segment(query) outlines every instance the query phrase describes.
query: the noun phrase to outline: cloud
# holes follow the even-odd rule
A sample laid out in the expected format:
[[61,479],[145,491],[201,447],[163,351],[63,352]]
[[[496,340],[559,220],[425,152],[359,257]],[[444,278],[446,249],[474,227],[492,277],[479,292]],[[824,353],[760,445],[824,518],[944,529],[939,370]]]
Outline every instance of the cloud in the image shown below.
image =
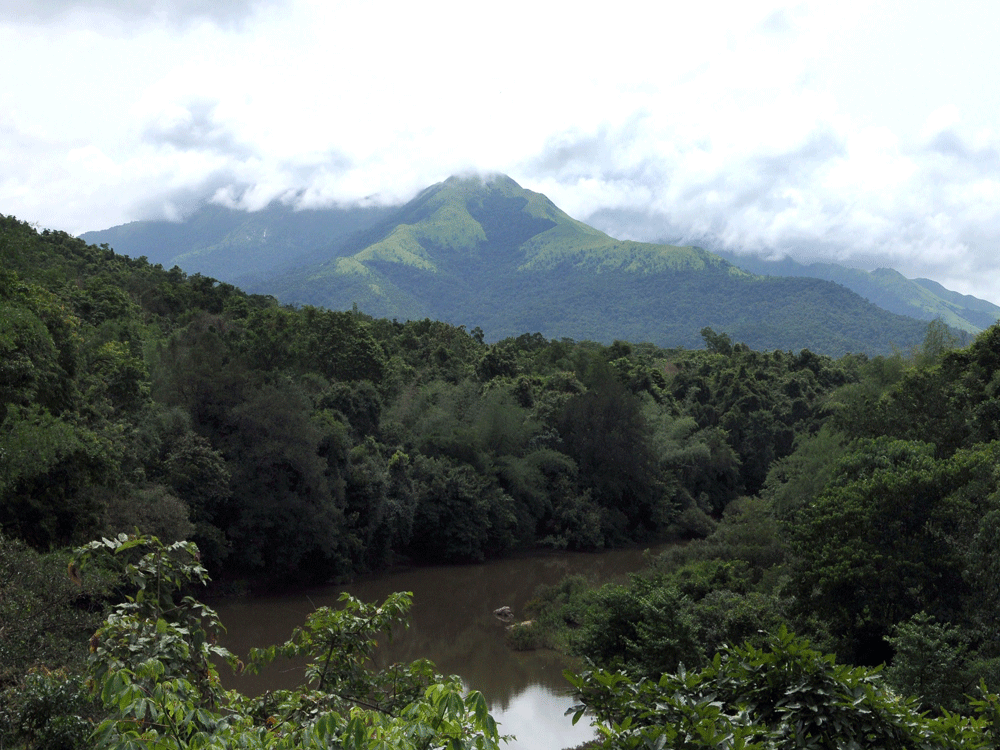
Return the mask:
[[802,261],[831,260],[868,267],[893,266],[908,274],[950,279],[952,284],[969,289],[970,280],[997,270],[997,255],[985,249],[1000,246],[1000,151],[993,136],[981,130],[974,144],[971,135],[955,128],[938,130],[921,143],[905,144],[884,128],[859,126],[846,117],[811,117],[792,127],[784,126],[781,139],[733,139],[732,131],[707,126],[695,135],[651,114],[617,128],[605,127],[591,133],[566,131],[553,138],[528,165],[529,179],[571,213],[619,237],[686,244],[778,256],[789,254]]
[[179,25],[205,20],[224,26],[238,25],[254,14],[265,2],[271,3],[276,0],[190,0],[42,0],[27,2],[20,0],[0,0],[0,15],[7,23],[44,24],[53,22],[80,21],[84,19],[97,17],[113,19],[120,23],[131,24],[155,21]]
[[790,9],[783,7],[779,7],[769,14],[759,25],[759,30],[768,34],[782,35],[790,33],[794,30],[794,23]]
[[145,128],[142,137],[145,142],[155,145],[163,145],[186,151],[212,151],[227,154],[236,159],[245,159],[255,151],[250,143],[241,143],[236,133],[218,117],[219,101],[215,99],[194,98],[183,104],[170,106],[161,111]]
[[181,215],[205,199],[253,209],[275,198],[307,207],[354,202],[401,203],[429,184],[462,172],[503,172],[548,196],[569,213],[625,238],[696,243],[708,247],[897,267],[908,275],[961,277],[958,290],[1000,299],[996,250],[1000,236],[1000,137],[996,129],[1000,73],[992,72],[993,40],[983,31],[1000,18],[1000,7],[971,3],[946,14],[921,1],[906,9],[892,3],[755,0],[716,4],[668,4],[664,19],[649,18],[648,5],[626,2],[597,16],[561,5],[513,0],[503,8],[457,2],[372,4],[350,1],[265,0],[237,3],[182,0],[0,2],[0,158],[0,209],[76,233],[141,218]]

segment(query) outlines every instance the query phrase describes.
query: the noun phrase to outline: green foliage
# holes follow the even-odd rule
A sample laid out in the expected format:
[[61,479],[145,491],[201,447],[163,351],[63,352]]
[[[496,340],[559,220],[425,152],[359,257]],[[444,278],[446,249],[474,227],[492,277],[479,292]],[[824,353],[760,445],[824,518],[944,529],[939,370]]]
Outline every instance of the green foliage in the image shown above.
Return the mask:
[[773,463],[760,494],[772,503],[776,514],[782,517],[788,517],[801,507],[806,506],[819,494],[830,480],[837,461],[848,449],[841,434],[830,429],[829,424],[825,424],[818,432],[799,436],[793,453]]
[[92,640],[91,668],[95,691],[108,715],[93,732],[90,746],[118,750],[129,748],[326,748],[332,746],[360,749],[449,747],[455,750],[495,750],[503,740],[480,692],[466,691],[457,678],[443,678],[427,661],[375,670],[370,665],[378,638],[391,637],[392,629],[403,623],[411,602],[408,594],[394,594],[380,605],[367,605],[345,595],[339,608],[321,608],[312,614],[284,645],[255,650],[248,668],[256,671],[279,656],[306,658],[303,686],[251,698],[220,688],[215,657],[236,665],[235,656],[212,643],[211,634],[221,626],[215,612],[191,597],[178,598],[183,588],[206,581],[206,571],[198,564],[196,547],[186,542],[167,546],[150,537],[122,537],[94,542],[78,550],[78,563],[83,570],[100,558],[117,563],[135,591],[110,616]]
[[138,413],[149,402],[150,390],[149,378],[144,361],[121,342],[110,341],[98,347],[91,357],[90,369],[97,381],[86,395],[91,401],[104,397],[115,411]]
[[733,354],[733,344],[729,336],[724,333],[717,333],[708,326],[700,330],[701,335],[704,340],[706,349],[711,353],[726,356]]
[[975,451],[960,451],[948,460],[934,460],[932,445],[881,438],[873,441],[860,441],[836,465],[832,481],[813,503],[801,510],[793,531],[795,561],[795,587],[801,606],[826,618],[855,660],[875,664],[891,656],[882,642],[891,627],[923,610],[945,616],[960,611],[963,596],[971,592],[963,573],[966,563],[962,553],[975,531],[973,520],[992,508],[981,488],[995,486],[994,470],[998,447],[995,443]]
[[23,542],[0,534],[0,673],[0,690],[9,689],[33,670],[44,674],[45,669],[54,670],[60,667],[80,668],[86,656],[85,641],[103,618],[102,599],[109,594],[110,582],[99,570],[85,580],[74,582],[66,576],[69,555],[61,552],[41,554],[30,548]]
[[[738,462],[737,493],[751,495],[760,491],[774,462],[792,454],[797,435],[802,439],[818,430],[827,416],[825,400],[830,391],[856,379],[850,360],[835,361],[803,349],[797,356],[787,352],[756,352],[739,343],[728,354],[696,353],[677,361],[681,369],[669,382],[669,393],[701,428],[719,427]],[[732,471],[733,459],[727,459],[718,470],[719,478],[728,481],[726,473]]]
[[790,600],[764,583],[754,586],[752,569],[743,561],[710,559],[688,562],[664,573],[662,560],[656,572],[632,576],[627,585],[606,585],[594,591],[577,579],[567,579],[562,586],[539,592],[533,611],[551,643],[564,644],[566,650],[606,669],[623,669],[634,675],[653,677],[683,667],[702,667],[710,655],[732,643],[749,642],[759,644],[790,621]]
[[222,530],[232,495],[230,471],[221,453],[213,448],[207,439],[182,426],[173,434],[166,434],[160,443],[164,458],[159,466],[160,478],[175,496],[188,507],[191,521],[194,526],[191,537],[199,546],[206,558],[206,566],[218,566],[227,554],[227,544]]
[[6,300],[0,307],[0,368],[3,376],[0,380],[0,397],[6,410],[6,404],[12,403],[25,405],[36,400],[48,403],[58,402],[58,396],[54,393],[60,373],[55,343],[48,329],[36,313],[25,305]]
[[848,667],[811,648],[809,644],[783,630],[771,637],[765,647],[743,646],[727,648],[701,671],[668,673],[653,679],[637,679],[622,672],[595,670],[578,675],[566,673],[581,703],[574,710],[574,722],[588,713],[599,732],[600,747],[611,748],[783,748],[969,748],[990,747],[997,696],[988,693],[974,706],[984,715],[980,719],[948,714],[936,719],[920,713],[915,700],[901,698],[885,688],[878,670]]
[[504,639],[508,647],[516,651],[528,651],[550,647],[550,641],[546,629],[535,622],[530,621],[517,622],[508,626],[505,631]]
[[655,457],[652,451],[649,425],[643,416],[639,400],[631,394],[615,379],[602,376],[588,391],[567,401],[558,422],[559,433],[567,453],[577,464],[581,478],[596,503],[609,511],[611,526],[605,533],[608,540],[643,527],[648,530],[663,529],[671,519],[672,508],[667,507],[657,478]]
[[[814,429],[822,394],[847,377],[833,362],[811,355],[758,355],[737,344],[726,355],[665,351],[620,340],[610,346],[524,333],[487,347],[481,333],[427,319],[402,323],[310,307],[294,310],[204,277],[125,258],[58,233],[38,233],[26,225],[4,219],[2,248],[11,262],[0,283],[2,361],[0,448],[10,460],[0,464],[0,525],[40,547],[133,530],[197,539],[212,570],[232,576],[279,576],[320,581],[383,566],[404,554],[436,559],[478,559],[534,542],[586,550],[669,533],[691,537],[708,535],[727,504],[762,481],[771,461],[790,450],[792,433]],[[559,218],[548,203],[523,202],[515,185],[506,183],[467,209],[485,232],[484,258],[515,235],[524,237]],[[514,225],[500,219],[512,206],[529,212],[526,222]]]
[[327,574],[343,573],[348,564],[348,553],[342,533],[343,505],[340,486],[331,475],[330,458],[322,455],[324,437],[322,424],[311,419],[311,403],[298,387],[279,382],[246,389],[243,402],[226,412],[223,430],[229,434],[223,450],[235,466],[232,477],[233,495],[244,499],[233,519],[225,528],[227,537],[233,541],[234,551],[228,559],[245,574],[265,570],[294,574],[311,561]]
[[306,307],[295,317],[304,330],[295,339],[296,350],[303,369],[320,373],[329,378],[345,381],[367,380],[378,383],[384,375],[385,361],[381,348],[371,333],[366,322],[353,314]]
[[466,465],[461,465],[447,459],[424,458],[414,465],[414,490],[417,501],[410,551],[423,559],[436,560],[479,560],[498,555],[512,544],[517,519],[511,511],[509,501],[501,489]]
[[676,589],[636,577],[628,587],[606,587],[600,591],[591,614],[573,641],[575,650],[602,664],[619,664],[639,673],[651,675],[676,670],[680,664],[699,664],[704,657],[698,635],[697,623],[683,594]]
[[923,705],[929,708],[942,708],[952,711],[961,710],[964,696],[970,686],[965,670],[966,648],[961,631],[955,626],[936,622],[924,612],[919,612],[908,620],[895,626],[889,641],[895,652],[891,666],[885,672],[887,682],[901,694],[917,696]]
[[398,711],[421,695],[435,676],[432,667],[424,661],[409,665],[404,673],[399,665],[394,665],[384,672],[370,673],[369,668],[374,658],[379,636],[391,635],[394,626],[405,622],[413,596],[404,592],[390,595],[381,605],[365,604],[345,593],[341,595],[339,608],[322,607],[309,615],[304,626],[295,630],[290,640],[283,645],[253,650],[249,669],[257,671],[280,655],[287,658],[303,657],[312,660],[305,668],[305,684],[311,690],[327,694],[340,711],[347,711],[356,704],[385,712]]
[[382,415],[383,403],[374,385],[369,381],[357,382],[333,382],[321,395],[317,406],[322,409],[330,409],[341,414],[351,428],[355,440],[378,434]]
[[39,668],[26,674],[20,682],[0,693],[0,746],[29,750],[83,750],[88,747],[96,713],[94,703],[82,677],[60,670],[53,672]]
[[477,374],[481,380],[486,381],[499,377],[512,377],[518,374],[517,362],[511,347],[497,344],[489,347],[476,367]]
[[[727,434],[717,426],[700,427],[692,416],[678,417],[670,413],[661,405],[647,405],[647,418],[654,430],[653,447],[658,459],[660,471],[677,507],[684,508],[684,512],[699,510],[703,517],[707,514],[718,517],[727,505],[736,498],[740,484],[740,459],[727,441]],[[680,536],[697,538],[708,534],[697,533],[685,534]],[[683,523],[683,517],[679,517],[676,522]],[[709,521],[708,532],[712,525]]]
[[745,561],[748,569],[746,574],[752,583],[756,583],[763,577],[764,573],[782,564],[786,558],[784,532],[769,501],[755,498],[740,498],[727,506],[722,521],[704,542],[695,542],[711,549],[715,556],[723,560]]
[[52,545],[63,544],[97,528],[96,507],[86,493],[87,488],[111,477],[114,469],[113,458],[108,455],[108,443],[90,430],[55,416],[46,410],[35,408],[10,408],[0,429],[0,454],[5,459],[0,466],[0,524],[11,533],[43,549]]
[[1000,327],[996,325],[980,334],[969,347],[959,350],[952,349],[940,330],[930,327],[924,350],[918,350],[908,362],[897,358],[895,377],[881,382],[869,375],[867,379],[872,384],[860,393],[849,394],[837,415],[836,423],[841,430],[859,437],[875,437],[883,435],[935,444],[938,456],[945,456],[960,448],[1000,438],[997,419],[1000,414],[1000,404],[997,400],[997,352]]
[[589,490],[585,490],[582,494],[577,495],[564,492],[553,503],[553,511],[543,528],[549,533],[540,540],[541,543],[557,549],[597,550],[605,547],[606,541],[605,529],[609,527],[608,512],[593,501]]
[[104,507],[102,527],[112,532],[139,529],[172,542],[186,539],[195,532],[196,527],[189,519],[189,508],[185,502],[176,496],[164,485],[153,484],[124,493],[109,493],[100,499]]

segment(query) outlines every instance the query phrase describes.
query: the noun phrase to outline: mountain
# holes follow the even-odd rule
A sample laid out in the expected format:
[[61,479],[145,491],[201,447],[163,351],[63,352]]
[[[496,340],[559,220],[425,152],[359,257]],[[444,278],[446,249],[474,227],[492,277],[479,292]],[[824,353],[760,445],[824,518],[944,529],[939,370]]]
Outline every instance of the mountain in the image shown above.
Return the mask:
[[579,339],[649,341],[666,346],[700,347],[702,327],[711,327],[755,348],[809,349],[829,353],[889,351],[893,345],[907,347],[922,340],[926,326],[913,319],[888,313],[838,285],[814,279],[768,278],[753,275],[703,249],[617,240],[566,215],[543,195],[524,189],[507,176],[484,179],[451,179],[428,188],[392,216],[341,244],[335,257],[276,276],[249,290],[272,294],[285,302],[345,309],[353,304],[374,316],[406,319],[429,317],[479,327],[493,340],[535,330],[547,336]]
[[[544,196],[522,188],[507,176],[487,178],[452,178],[430,187],[402,207],[381,214],[344,214],[344,222],[324,234],[317,212],[311,234],[293,229],[297,215],[285,206],[267,209],[287,223],[280,235],[266,224],[267,215],[239,217],[216,208],[175,227],[162,239],[155,239],[157,228],[141,222],[116,237],[100,233],[120,253],[158,258],[149,249],[170,254],[188,272],[201,272],[244,286],[248,291],[274,295],[284,303],[346,309],[354,305],[372,316],[402,319],[432,318],[482,329],[491,341],[532,331],[553,338],[648,341],[664,346],[701,347],[706,326],[757,349],[806,349],[835,355],[850,352],[881,353],[918,344],[925,335],[926,323],[882,309],[837,283],[818,279],[755,275],[704,249],[618,240],[567,215]],[[264,251],[277,235],[286,243],[278,258]],[[197,237],[198,221],[212,225],[215,234]],[[293,244],[294,237],[311,237],[311,246]],[[355,222],[356,232],[346,230],[348,216]],[[132,237],[144,237],[144,245],[133,244]],[[83,237],[96,242],[94,232]]]
[[569,217],[544,196],[524,189],[508,177],[499,176],[488,180],[453,178],[427,189],[385,221],[345,241],[335,256],[322,263],[293,270],[267,281],[266,287],[284,301],[338,307],[352,303],[377,316],[424,317],[435,313],[451,317],[455,304],[475,316],[487,299],[504,307],[505,295],[517,295],[524,284],[551,278],[551,274],[572,268],[576,274],[647,274],[681,270],[709,270],[746,275],[740,270],[704,250],[615,241],[601,232]]
[[808,277],[829,280],[847,287],[885,310],[923,320],[940,319],[951,327],[974,334],[1000,320],[1000,307],[984,300],[948,290],[938,283],[927,279],[908,279],[894,269],[880,268],[871,272],[829,263],[801,264],[787,257],[779,260],[770,260],[751,255],[741,255],[730,252],[716,252],[719,256],[750,272],[763,275]]
[[84,233],[80,238],[91,244],[108,244],[120,252],[134,258],[145,256],[149,261],[168,269],[176,265],[190,273],[198,273],[232,283],[244,283],[308,260],[315,252],[325,256],[344,237],[375,224],[397,209],[381,207],[358,207],[300,210],[276,201],[259,211],[249,212],[207,203],[182,222],[160,221],[139,221],[103,230]]

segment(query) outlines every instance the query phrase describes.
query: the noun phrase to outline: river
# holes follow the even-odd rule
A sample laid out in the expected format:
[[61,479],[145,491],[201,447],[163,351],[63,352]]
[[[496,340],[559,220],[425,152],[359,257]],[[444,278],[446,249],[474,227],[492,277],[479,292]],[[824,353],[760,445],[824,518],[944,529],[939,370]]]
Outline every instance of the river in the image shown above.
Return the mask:
[[[389,662],[428,658],[442,673],[459,675],[465,684],[484,693],[502,733],[517,736],[507,747],[513,750],[554,750],[576,746],[593,737],[593,731],[584,719],[574,727],[564,711],[572,704],[562,672],[568,664],[563,656],[546,650],[514,652],[504,643],[504,626],[493,614],[493,610],[508,605],[520,620],[525,606],[540,585],[553,585],[569,574],[582,574],[599,583],[622,580],[644,566],[644,550],[632,549],[595,553],[548,552],[472,565],[407,568],[368,578],[343,586],[332,586],[289,594],[230,599],[214,604],[228,632],[222,644],[244,658],[250,647],[282,643],[316,606],[335,606],[339,595],[343,590],[364,601],[381,601],[393,591],[411,591],[414,595],[409,628],[397,635],[383,657]],[[296,685],[302,672],[278,661],[263,676],[242,676],[234,686],[250,693]]]

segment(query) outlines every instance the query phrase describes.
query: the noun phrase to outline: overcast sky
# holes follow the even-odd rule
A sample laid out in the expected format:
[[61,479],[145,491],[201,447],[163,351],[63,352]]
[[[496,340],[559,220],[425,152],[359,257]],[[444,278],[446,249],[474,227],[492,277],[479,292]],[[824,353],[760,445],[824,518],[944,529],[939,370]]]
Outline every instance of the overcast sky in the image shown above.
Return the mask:
[[205,198],[256,209],[277,198],[309,206],[365,201],[400,202],[456,172],[502,172],[549,197],[570,214],[622,238],[695,242],[705,247],[894,268],[1000,304],[1000,3],[989,1],[689,2],[589,4],[577,2],[351,2],[292,0],[0,0],[0,213],[76,234],[143,218],[178,217]]

